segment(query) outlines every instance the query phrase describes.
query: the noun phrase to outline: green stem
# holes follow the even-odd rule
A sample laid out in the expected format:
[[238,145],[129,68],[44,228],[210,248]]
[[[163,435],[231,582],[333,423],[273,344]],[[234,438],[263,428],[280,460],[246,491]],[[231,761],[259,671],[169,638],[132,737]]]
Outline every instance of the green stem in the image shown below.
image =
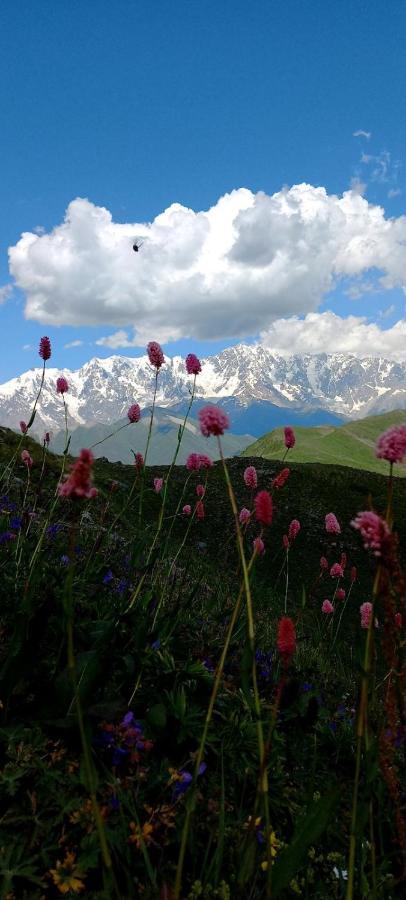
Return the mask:
[[150,442],[151,438],[156,398],[158,382],[159,369],[157,369],[155,375],[155,379],[153,399],[146,447],[144,457],[144,463],[141,475],[141,486],[139,502],[139,522],[141,525],[142,517],[143,500],[145,480],[146,466]]

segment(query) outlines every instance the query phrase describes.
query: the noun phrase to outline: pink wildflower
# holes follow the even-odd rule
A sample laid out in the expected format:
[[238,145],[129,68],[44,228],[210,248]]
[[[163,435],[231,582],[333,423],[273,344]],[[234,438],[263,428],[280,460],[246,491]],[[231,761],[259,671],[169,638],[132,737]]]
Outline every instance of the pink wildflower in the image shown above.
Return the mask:
[[325,599],[322,604],[321,611],[325,614],[333,614],[334,612],[334,607],[331,602],[327,599]]
[[397,628],[401,628],[402,626],[402,614],[398,612],[394,616],[394,621]]
[[327,559],[323,556],[321,556],[320,561],[320,568],[321,570],[325,570],[328,569],[328,563]]
[[251,516],[251,512],[246,508],[242,508],[239,514],[239,520],[240,524],[245,524],[250,520]]
[[139,405],[136,402],[129,407],[127,414],[130,423],[136,423],[140,420],[141,412]]
[[294,432],[292,428],[288,426],[284,428],[284,438],[285,448],[290,449],[294,447],[296,441]]
[[196,503],[195,512],[196,510],[196,515],[198,519],[204,519],[205,517],[205,510],[203,501],[200,498]]
[[345,570],[347,563],[347,554],[344,552],[342,552],[341,557],[340,563],[343,569],[344,570]]
[[207,469],[212,468],[213,466],[213,461],[208,455],[204,454],[199,454],[200,468]]
[[186,358],[185,362],[187,373],[191,375],[198,375],[201,371],[201,365],[200,361],[195,354],[189,353]]
[[291,618],[285,616],[280,619],[278,624],[277,643],[277,648],[284,664],[286,667],[288,665],[296,649],[296,635],[294,623]]
[[350,579],[351,583],[354,583],[356,581],[357,577],[357,570],[355,566],[352,566],[350,572]]
[[28,431],[28,427],[25,421],[21,420],[20,423],[19,422],[21,432],[25,435]]
[[196,487],[196,492],[197,496],[201,499],[204,497],[205,493],[205,489],[204,485],[200,484],[199,483]]
[[376,456],[392,463],[401,463],[405,461],[406,457],[406,423],[398,425],[394,425],[379,436],[376,446]]
[[334,513],[331,512],[325,515],[325,527],[327,532],[333,534],[341,534],[341,528],[337,519]]
[[371,549],[376,557],[381,556],[382,546],[390,533],[386,521],[377,514],[371,511],[363,511],[358,514],[351,524],[355,529],[359,530],[362,538],[365,549]]
[[265,525],[269,525],[272,523],[273,513],[273,504],[271,495],[266,491],[260,491],[255,497],[254,501],[256,517],[258,521]]
[[64,376],[60,376],[59,378],[58,376],[56,383],[56,387],[57,393],[63,394],[67,392],[69,389],[68,381],[67,380]]
[[33,460],[29,452],[25,449],[24,449],[21,454],[21,458],[23,462],[27,467],[29,470],[33,465]]
[[92,467],[94,460],[91,450],[87,449],[82,449],[78,460],[72,465],[70,473],[66,478],[63,484],[59,485],[58,490],[59,495],[66,498],[85,498],[89,499],[93,498],[97,495],[98,491],[92,484]]
[[158,371],[164,362],[164,355],[161,347],[159,343],[153,341],[148,343],[147,350],[149,361]]
[[50,441],[50,433],[45,431],[43,441],[44,439],[44,444],[49,445]]
[[331,566],[330,571],[330,576],[339,578],[343,577],[344,573],[342,567],[339,563],[335,563]]
[[263,555],[265,551],[265,546],[263,540],[258,535],[253,541],[253,548],[257,555]]
[[279,489],[283,487],[287,480],[290,474],[290,468],[284,468],[278,474],[272,481],[272,485],[275,489]]
[[153,482],[154,486],[154,489],[156,493],[160,493],[162,489],[164,481],[163,478],[155,477]]
[[192,453],[187,457],[186,464],[186,468],[190,471],[197,471],[201,468],[200,458],[200,454],[196,453]]
[[288,535],[284,534],[282,539],[282,543],[285,550],[287,550],[290,548],[290,544],[289,540]]
[[139,452],[138,451],[135,455],[134,459],[134,463],[137,470],[141,470],[143,468],[144,464],[144,459],[143,455]]
[[201,409],[198,414],[199,421],[202,434],[207,437],[211,435],[218,436],[222,435],[226,429],[228,429],[230,424],[228,416],[219,407],[212,405],[208,405]]
[[346,600],[345,599],[346,595],[346,591],[342,588],[338,588],[336,592],[336,599],[340,601]]
[[183,514],[184,515],[188,517],[191,515],[192,510],[190,505],[189,504],[185,504],[187,505],[184,505],[182,510]]
[[361,628],[368,629],[370,622],[373,610],[373,606],[371,602],[365,602],[360,606]]
[[300,522],[296,519],[293,519],[290,524],[288,533],[288,537],[290,542],[293,542],[297,536],[301,528]]
[[256,470],[254,466],[248,466],[245,470],[243,476],[245,484],[252,489],[255,489],[257,486],[257,474]]
[[44,361],[48,360],[51,356],[51,345],[49,337],[45,336],[40,339],[39,350],[39,355]]

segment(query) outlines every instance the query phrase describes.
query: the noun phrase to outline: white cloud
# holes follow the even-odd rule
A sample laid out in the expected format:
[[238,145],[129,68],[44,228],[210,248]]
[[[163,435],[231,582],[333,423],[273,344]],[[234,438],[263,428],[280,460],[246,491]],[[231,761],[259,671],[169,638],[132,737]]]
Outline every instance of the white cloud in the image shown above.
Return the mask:
[[32,349],[32,345],[30,344],[26,344],[24,345],[23,345],[22,349],[25,351]]
[[7,301],[11,295],[13,290],[13,285],[9,284],[0,287],[0,305],[1,305]]
[[78,339],[70,342],[64,345],[64,349],[69,349],[78,347],[83,346],[84,342],[83,340]]
[[360,358],[367,356],[378,356],[406,362],[406,319],[401,319],[390,328],[384,329],[377,324],[368,322],[366,317],[350,316],[343,318],[330,311],[322,313],[310,313],[303,319],[296,317],[278,320],[265,332],[261,332],[260,343],[275,352],[283,355],[326,352],[327,353],[351,353]]
[[95,341],[96,345],[102,346],[106,346],[112,349],[127,347],[137,346],[137,343],[129,339],[128,333],[123,330],[118,330],[118,331],[108,336],[103,337]]
[[400,195],[402,192],[400,188],[391,188],[388,192],[387,196],[388,196],[389,199],[391,199],[395,197]]
[[[280,317],[305,315],[318,309],[320,302],[341,277],[358,280],[375,267],[380,273],[380,288],[399,286],[406,290],[406,217],[386,218],[384,208],[371,204],[356,190],[346,191],[342,197],[328,194],[324,188],[303,184],[284,189],[270,196],[262,192],[255,194],[243,188],[222,196],[210,210],[197,212],[175,203],[149,223],[114,223],[109,210],[78,198],[69,205],[64,222],[42,236],[27,231],[9,252],[10,270],[17,284],[26,294],[25,316],[48,325],[108,325],[120,331],[102,341],[128,341],[120,346],[142,345],[149,339],[166,341],[188,336],[204,339],[242,337],[258,333]],[[131,250],[135,236],[145,242],[137,254]],[[135,329],[132,337],[122,330],[129,327]]]
[[353,136],[356,137],[363,137],[367,140],[371,139],[372,133],[361,129],[357,130],[358,131],[353,132]]

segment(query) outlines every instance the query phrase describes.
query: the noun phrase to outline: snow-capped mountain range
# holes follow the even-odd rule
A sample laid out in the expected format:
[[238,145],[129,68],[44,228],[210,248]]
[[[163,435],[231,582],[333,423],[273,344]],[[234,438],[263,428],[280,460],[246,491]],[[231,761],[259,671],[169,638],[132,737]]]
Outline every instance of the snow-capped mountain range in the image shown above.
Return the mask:
[[[202,371],[197,380],[197,399],[224,403],[230,412],[237,409],[239,420],[244,410],[258,409],[258,422],[254,428],[253,420],[243,431],[259,435],[270,429],[270,411],[280,415],[283,411],[295,421],[316,411],[320,422],[350,418],[357,418],[398,408],[406,408],[406,364],[375,357],[356,358],[349,354],[329,354],[280,356],[259,345],[253,346],[241,344],[202,360]],[[69,392],[66,396],[70,427],[115,422],[124,417],[130,404],[136,401],[142,408],[151,404],[154,374],[147,357],[133,358],[115,355],[105,359],[94,358],[75,371],[47,368],[44,386],[33,431],[45,428],[56,431],[63,427],[62,401],[55,388],[56,378],[63,374],[69,382]],[[41,380],[41,368],[34,368],[0,386],[0,424],[17,429],[20,419],[28,420]],[[182,409],[188,400],[192,378],[186,374],[184,360],[180,357],[168,358],[159,373],[157,403],[161,407]]]

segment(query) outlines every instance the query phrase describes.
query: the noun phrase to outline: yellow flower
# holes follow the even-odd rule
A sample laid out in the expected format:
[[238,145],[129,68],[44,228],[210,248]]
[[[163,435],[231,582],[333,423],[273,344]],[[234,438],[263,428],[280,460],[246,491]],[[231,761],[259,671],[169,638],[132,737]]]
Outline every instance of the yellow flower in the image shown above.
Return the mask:
[[139,849],[142,844],[143,843],[147,844],[151,842],[152,838],[151,836],[154,830],[154,826],[149,822],[145,822],[141,829],[136,823],[132,822],[131,821],[130,826],[131,831],[133,832],[128,839],[130,843],[134,843],[138,849]]
[[56,869],[51,869],[50,872],[55,885],[62,894],[67,894],[72,891],[74,893],[80,893],[85,887],[83,880],[84,875],[76,865],[76,858],[74,852],[67,852],[63,861],[58,860],[56,864]]
[[[282,846],[281,841],[278,840],[276,835],[274,831],[271,831],[269,838],[270,839],[271,855],[271,859],[275,858],[281,846]],[[263,871],[267,871],[268,867],[268,862],[266,860],[261,863],[261,867]]]

